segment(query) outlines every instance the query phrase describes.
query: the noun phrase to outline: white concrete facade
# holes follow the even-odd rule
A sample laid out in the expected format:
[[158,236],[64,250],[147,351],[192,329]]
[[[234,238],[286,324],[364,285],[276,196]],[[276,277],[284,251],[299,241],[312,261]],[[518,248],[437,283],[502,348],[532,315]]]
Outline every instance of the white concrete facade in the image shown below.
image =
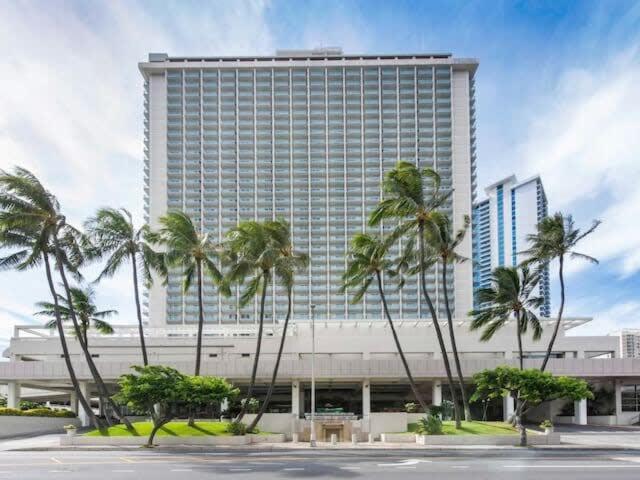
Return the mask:
[[[287,56],[248,58],[175,58],[155,53],[139,66],[145,80],[145,194],[147,221],[152,225],[169,209],[182,209],[199,221],[202,229],[218,240],[241,219],[285,218],[290,222],[295,249],[310,253],[311,263],[307,276],[301,276],[294,289],[293,319],[307,320],[313,302],[318,320],[382,319],[381,303],[376,294],[366,295],[361,304],[350,304],[349,295],[338,291],[345,264],[345,255],[352,235],[366,229],[367,216],[379,201],[381,178],[399,160],[413,161],[420,167],[432,166],[441,174],[443,188],[455,192],[445,211],[452,213],[456,227],[462,223],[464,215],[470,216],[475,188],[475,115],[473,78],[478,61],[445,55],[349,56],[317,51]],[[158,283],[148,292],[148,318],[152,326],[196,323],[196,293],[181,294],[178,276],[170,276],[167,288]],[[212,285],[205,286],[205,322],[223,324],[255,324],[258,304],[239,309],[234,299],[220,299]],[[400,320],[428,317],[415,277],[400,290],[390,282],[386,283],[390,311]],[[472,306],[472,274],[470,262],[452,267],[451,308],[464,315]],[[275,323],[284,314],[285,294],[276,287],[268,292],[266,321]],[[438,270],[428,272],[427,285],[439,313],[445,315]],[[462,255],[471,258],[471,234],[459,248]],[[381,231],[389,231],[394,225],[381,226]]]

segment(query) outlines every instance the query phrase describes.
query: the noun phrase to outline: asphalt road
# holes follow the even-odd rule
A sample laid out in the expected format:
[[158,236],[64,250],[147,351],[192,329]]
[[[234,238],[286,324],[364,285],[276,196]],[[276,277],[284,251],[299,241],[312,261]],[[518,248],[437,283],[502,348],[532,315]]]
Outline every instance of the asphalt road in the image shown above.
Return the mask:
[[142,480],[211,479],[221,474],[230,479],[395,479],[414,479],[418,478],[492,480],[536,479],[617,480],[636,480],[640,478],[640,451],[535,451],[531,450],[403,451],[310,451],[306,450],[284,451],[186,451],[180,452],[132,450],[120,451],[78,451],[0,452],[0,479],[34,480],[75,479],[82,480],[105,479]]

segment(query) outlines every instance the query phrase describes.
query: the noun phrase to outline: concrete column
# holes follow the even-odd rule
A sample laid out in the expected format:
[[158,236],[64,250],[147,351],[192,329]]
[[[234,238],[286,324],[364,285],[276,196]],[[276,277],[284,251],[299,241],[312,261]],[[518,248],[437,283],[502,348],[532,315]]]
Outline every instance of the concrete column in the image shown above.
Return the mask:
[[291,395],[292,415],[293,419],[298,419],[302,413],[301,411],[303,408],[303,404],[301,404],[300,386],[300,382],[298,380],[294,380],[292,383]]
[[365,434],[370,431],[371,396],[370,389],[370,383],[369,379],[365,379],[362,383],[362,430]]
[[432,405],[437,406],[443,405],[442,404],[442,382],[439,380],[434,380],[432,383]]
[[510,420],[515,412],[515,407],[514,398],[509,395],[504,397],[503,398],[503,419],[505,422]]
[[70,392],[70,405],[71,411],[73,411],[77,416],[78,412],[78,407],[79,403],[77,395],[75,391],[71,391],[73,392]]
[[504,358],[507,359],[512,359],[513,357],[513,353],[512,349],[510,349],[504,352]]
[[21,393],[21,388],[19,383],[15,381],[12,381],[7,384],[8,389],[7,390],[7,408],[19,408]]
[[581,425],[587,425],[587,401],[588,400],[585,399],[574,402],[574,424]]
[[[78,413],[78,417],[80,421],[82,426],[89,426],[90,424],[88,413],[83,409],[85,408],[80,407]],[[91,400],[89,393],[89,386],[88,382],[79,382],[80,391],[82,395],[87,401],[90,405]]]
[[615,404],[616,424],[622,424],[622,391],[623,381],[618,379],[614,381],[615,397]]

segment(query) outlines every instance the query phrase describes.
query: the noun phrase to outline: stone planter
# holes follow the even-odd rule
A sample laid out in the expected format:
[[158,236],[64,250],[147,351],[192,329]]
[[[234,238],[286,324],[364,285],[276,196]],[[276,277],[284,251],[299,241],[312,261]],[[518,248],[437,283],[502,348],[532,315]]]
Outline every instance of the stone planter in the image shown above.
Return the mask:
[[75,436],[77,432],[78,431],[74,428],[69,428],[64,430],[66,430],[66,435],[69,436]]
[[545,427],[544,429],[544,433],[545,435],[549,435],[553,433],[554,431],[554,427]]

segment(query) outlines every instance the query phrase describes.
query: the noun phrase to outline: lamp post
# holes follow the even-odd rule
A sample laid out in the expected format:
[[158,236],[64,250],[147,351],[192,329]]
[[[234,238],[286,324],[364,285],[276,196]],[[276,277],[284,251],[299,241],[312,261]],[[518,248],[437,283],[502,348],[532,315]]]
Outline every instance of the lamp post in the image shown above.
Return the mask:
[[312,346],[311,369],[311,420],[310,443],[311,448],[316,446],[315,416],[315,310],[316,304],[310,304],[311,312],[311,328]]

